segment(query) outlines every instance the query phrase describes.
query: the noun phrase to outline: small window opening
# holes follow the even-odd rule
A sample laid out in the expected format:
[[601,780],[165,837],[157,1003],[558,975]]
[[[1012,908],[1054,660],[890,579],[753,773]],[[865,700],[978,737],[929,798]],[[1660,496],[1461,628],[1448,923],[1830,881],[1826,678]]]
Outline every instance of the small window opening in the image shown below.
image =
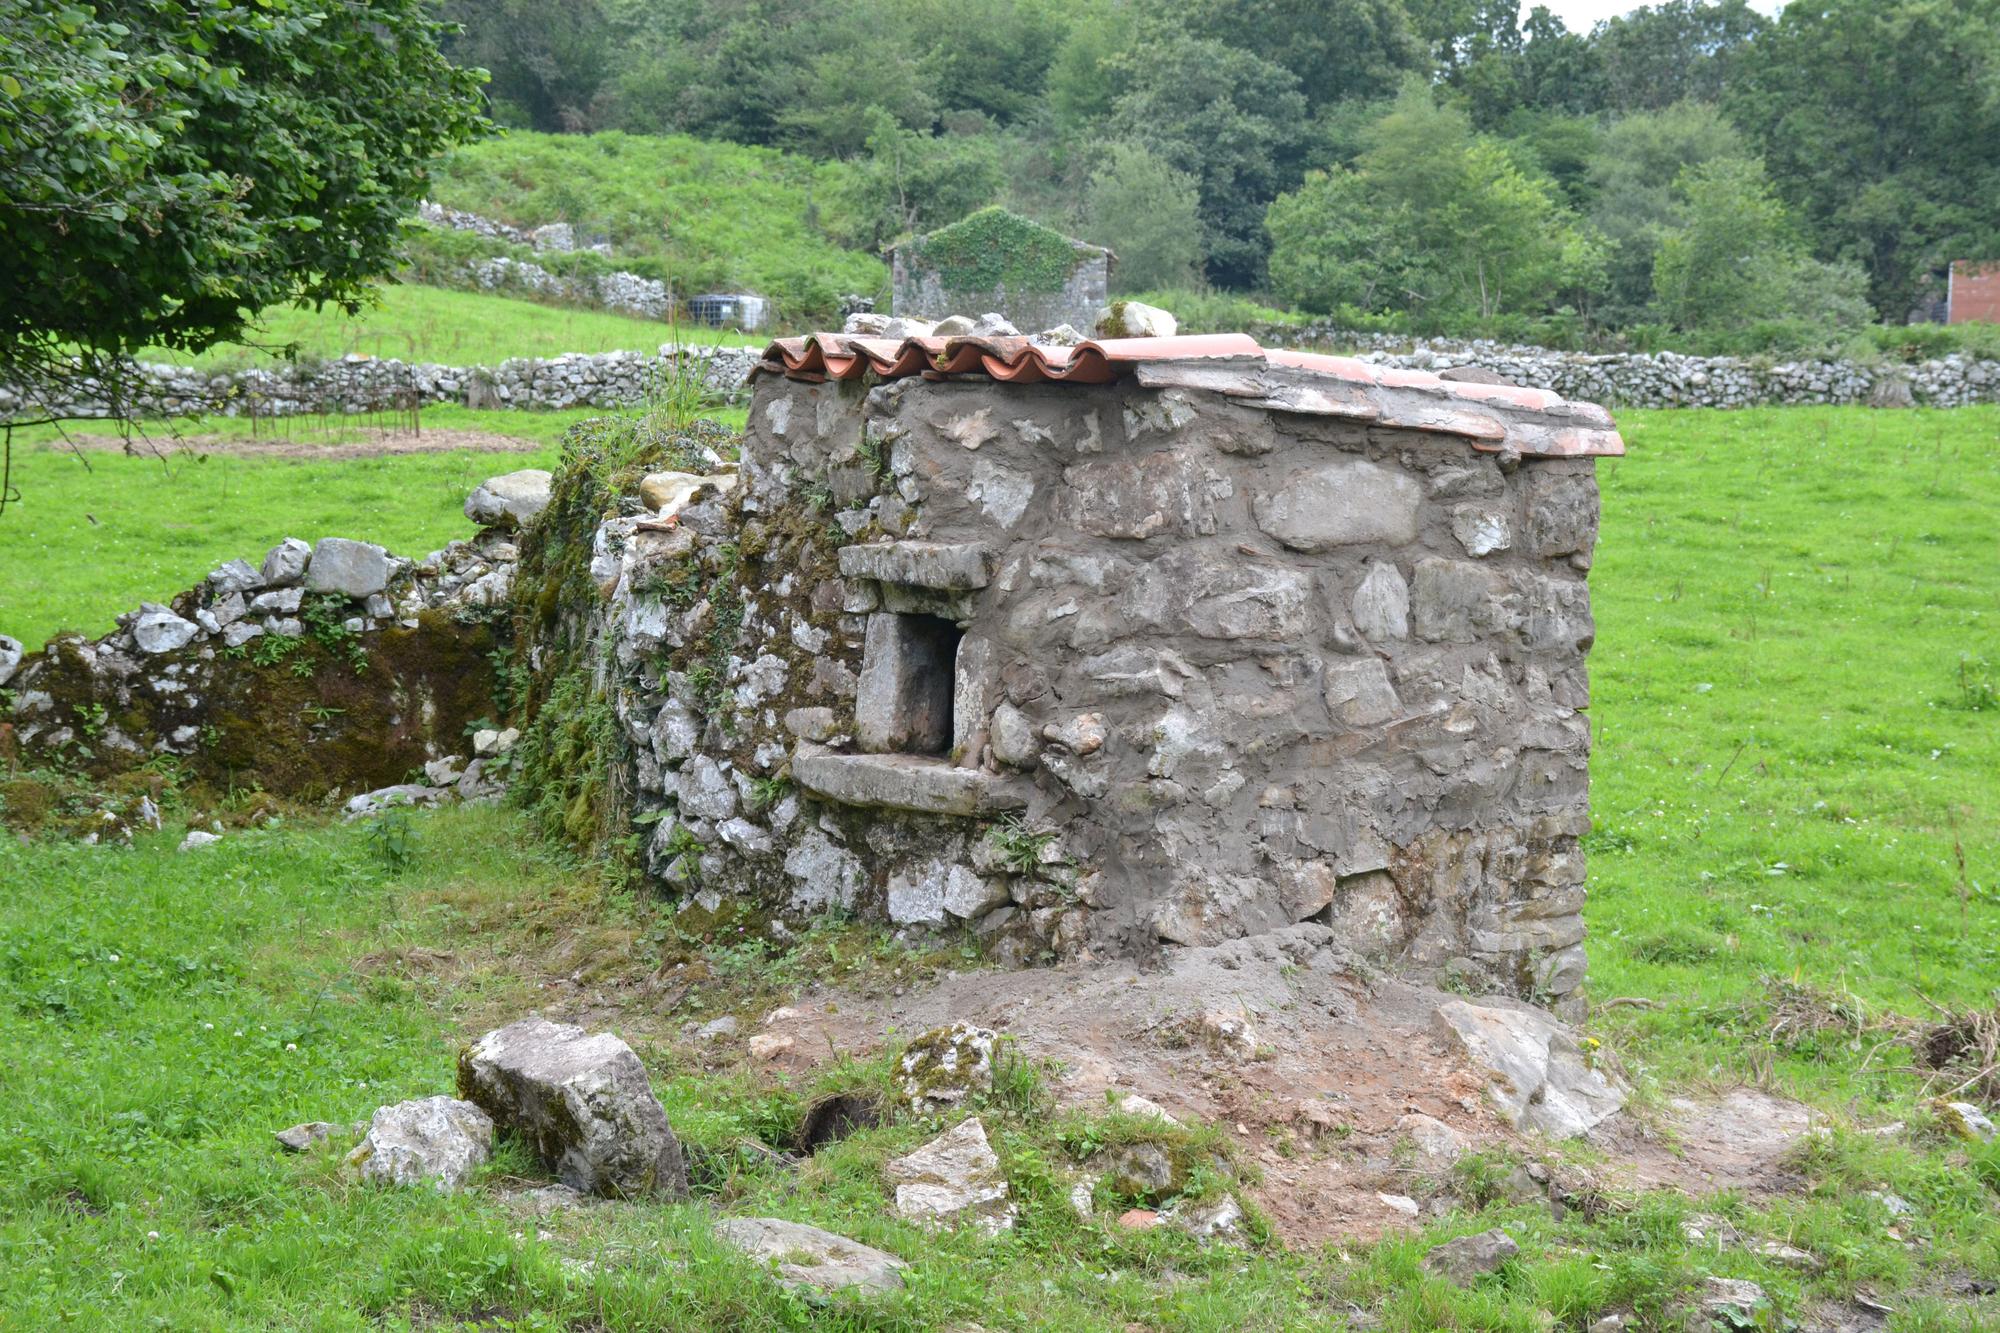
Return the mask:
[[857,738],[864,750],[944,756],[952,743],[956,655],[962,632],[954,621],[925,614],[878,613],[870,619],[856,703]]

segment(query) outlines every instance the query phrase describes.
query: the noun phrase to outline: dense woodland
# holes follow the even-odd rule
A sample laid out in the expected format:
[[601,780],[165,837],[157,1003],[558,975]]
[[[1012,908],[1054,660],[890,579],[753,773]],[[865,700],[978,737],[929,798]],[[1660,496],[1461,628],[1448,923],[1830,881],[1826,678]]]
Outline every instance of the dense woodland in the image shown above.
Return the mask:
[[1200,289],[1257,294],[1302,311],[1413,329],[1500,332],[1571,342],[1581,333],[1619,331],[1639,341],[1674,330],[1751,343],[1928,314],[1952,259],[2000,254],[2000,0],[1795,0],[1771,21],[1738,0],[1666,0],[1576,34],[1542,8],[1522,20],[1508,0],[603,0],[445,0],[443,16],[463,26],[446,54],[490,71],[490,112],[500,124],[560,133],[676,134],[799,152],[827,165],[805,222],[837,246],[870,252],[994,202],[1117,249],[1125,290]]

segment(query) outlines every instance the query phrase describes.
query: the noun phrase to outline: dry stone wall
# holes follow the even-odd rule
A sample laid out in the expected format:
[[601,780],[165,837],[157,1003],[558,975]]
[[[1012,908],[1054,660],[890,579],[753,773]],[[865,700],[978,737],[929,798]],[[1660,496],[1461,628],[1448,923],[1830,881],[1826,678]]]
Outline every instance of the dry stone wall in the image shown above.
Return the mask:
[[[486,408],[560,409],[582,407],[619,408],[643,404],[684,357],[695,364],[708,391],[733,403],[742,392],[758,353],[751,348],[663,346],[653,355],[637,352],[565,355],[551,359],[511,359],[495,367],[457,367],[360,356],[259,370],[221,371],[148,363],[135,364],[122,404],[127,415],[165,417],[204,414],[256,417],[400,411],[447,403]],[[90,418],[117,416],[109,387],[95,380],[84,380],[65,399],[26,398],[0,385],[0,419],[49,415]]]
[[1004,385],[908,378],[872,387],[765,379],[754,398],[739,483],[681,507],[614,517],[597,531],[592,575],[607,597],[599,618],[610,693],[634,750],[629,786],[647,823],[652,873],[712,912],[739,908],[796,919],[836,909],[919,930],[965,929],[1002,960],[1150,951],[1325,921],[1376,957],[1466,968],[1521,992],[1562,998],[1580,983],[1588,754],[1586,653],[1594,636],[1586,580],[1598,521],[1592,461],[1479,455],[1457,438],[1263,411],[1197,389]]
[[1359,334],[1329,326],[1286,327],[1252,330],[1271,341],[1345,348],[1370,363],[1437,372],[1469,366],[1488,370],[1517,385],[1550,390],[1571,399],[1647,408],[1682,407],[1733,408],[1761,405],[1957,406],[2000,401],[2000,362],[1957,355],[1907,364],[1868,364],[1837,358],[1752,359],[1686,356],[1670,352],[1650,354],[1586,354],[1486,341],[1405,338],[1389,335]]

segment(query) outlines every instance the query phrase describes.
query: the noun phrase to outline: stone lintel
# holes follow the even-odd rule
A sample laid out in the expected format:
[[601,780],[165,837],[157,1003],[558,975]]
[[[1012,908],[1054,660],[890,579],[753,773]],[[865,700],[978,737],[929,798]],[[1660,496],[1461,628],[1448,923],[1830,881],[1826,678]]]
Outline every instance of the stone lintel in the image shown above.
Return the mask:
[[901,541],[842,547],[838,553],[839,567],[843,577],[876,579],[881,582],[951,592],[973,591],[986,587],[990,579],[988,553],[983,545]]
[[795,751],[790,772],[801,788],[825,799],[853,806],[901,809],[927,814],[972,817],[1025,809],[1031,787],[1024,780],[993,775],[977,769],[956,767],[947,759],[901,754],[839,754],[802,742]]

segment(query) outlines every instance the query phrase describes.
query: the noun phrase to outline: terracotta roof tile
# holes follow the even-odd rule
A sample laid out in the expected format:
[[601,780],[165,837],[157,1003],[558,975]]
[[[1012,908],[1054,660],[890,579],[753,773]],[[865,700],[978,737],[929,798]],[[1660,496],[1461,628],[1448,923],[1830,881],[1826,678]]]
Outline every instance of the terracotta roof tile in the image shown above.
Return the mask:
[[1385,426],[1459,436],[1481,450],[1535,456],[1619,456],[1625,449],[1609,413],[1595,404],[1569,401],[1542,389],[1443,380],[1435,375],[1322,354],[1263,348],[1246,334],[1224,334],[1084,341],[1073,347],[1038,344],[1023,336],[887,339],[828,333],[774,340],[753,372],[810,381],[972,375],[1021,384],[1044,382],[1103,384],[1128,376],[1147,386],[1197,388],[1218,392],[1268,410],[1343,417]]

